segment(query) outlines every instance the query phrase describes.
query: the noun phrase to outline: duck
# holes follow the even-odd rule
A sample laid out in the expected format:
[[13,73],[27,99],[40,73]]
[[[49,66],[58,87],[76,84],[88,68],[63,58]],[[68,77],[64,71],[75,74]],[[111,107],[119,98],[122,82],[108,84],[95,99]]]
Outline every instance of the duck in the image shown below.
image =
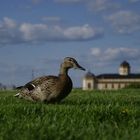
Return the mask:
[[38,77],[24,85],[24,86],[17,87],[18,92],[19,91],[15,96],[16,97],[30,101],[37,102],[54,103],[59,102],[69,95],[73,87],[73,84],[71,79],[68,74],[69,69],[73,68],[75,69],[79,69],[85,71],[85,68],[84,68],[78,64],[78,63],[75,58],[69,57],[65,57],[63,61],[60,66],[60,70],[58,76],[51,75]]

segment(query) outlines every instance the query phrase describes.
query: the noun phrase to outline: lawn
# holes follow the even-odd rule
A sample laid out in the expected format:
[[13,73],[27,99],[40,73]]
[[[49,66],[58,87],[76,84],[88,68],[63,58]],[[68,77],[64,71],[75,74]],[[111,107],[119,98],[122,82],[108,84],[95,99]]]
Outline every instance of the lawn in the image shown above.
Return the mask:
[[74,89],[71,94],[60,103],[56,104],[33,103],[19,99],[13,97],[16,91],[0,91],[0,140],[139,140],[140,138],[140,89],[126,89],[115,91],[83,91],[79,89]]

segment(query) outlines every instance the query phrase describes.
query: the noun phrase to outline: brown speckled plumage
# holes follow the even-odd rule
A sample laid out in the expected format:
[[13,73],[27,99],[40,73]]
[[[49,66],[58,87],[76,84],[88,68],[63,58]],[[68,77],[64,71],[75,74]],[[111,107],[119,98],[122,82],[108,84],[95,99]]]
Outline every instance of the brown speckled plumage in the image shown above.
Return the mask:
[[21,88],[19,93],[15,95],[17,97],[32,101],[38,101],[50,103],[58,102],[65,98],[71,91],[72,89],[72,81],[68,75],[68,70],[71,68],[75,68],[83,70],[85,70],[84,68],[79,65],[75,59],[70,57],[66,57],[60,67],[60,72],[58,76],[44,76],[37,78],[32,81],[28,83],[22,87]]

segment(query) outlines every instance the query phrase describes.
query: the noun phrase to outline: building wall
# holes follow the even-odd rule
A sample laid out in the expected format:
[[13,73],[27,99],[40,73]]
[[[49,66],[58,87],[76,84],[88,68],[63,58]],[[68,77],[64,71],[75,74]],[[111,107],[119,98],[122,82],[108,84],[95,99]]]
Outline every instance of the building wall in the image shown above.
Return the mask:
[[83,82],[83,90],[91,90],[95,89],[104,90],[115,90],[119,89],[124,88],[129,85],[133,83],[140,83],[140,79],[97,79],[96,81],[93,79],[84,79]]
[[119,74],[122,75],[128,75],[130,72],[130,68],[126,67],[120,67],[119,70]]
[[94,80],[91,78],[87,79],[83,79],[83,90],[93,90],[94,88]]
[[[97,89],[102,90],[115,90],[126,87],[126,83],[110,83],[106,82],[108,83],[98,83],[97,86],[98,84]],[[128,85],[128,84],[127,83],[127,85]]]

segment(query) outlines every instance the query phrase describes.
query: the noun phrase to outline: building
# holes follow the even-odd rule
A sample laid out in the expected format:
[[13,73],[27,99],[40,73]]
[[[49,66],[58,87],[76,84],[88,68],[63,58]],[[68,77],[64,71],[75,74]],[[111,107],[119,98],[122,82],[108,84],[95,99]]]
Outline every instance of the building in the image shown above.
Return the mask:
[[109,90],[125,88],[127,86],[131,84],[135,84],[140,83],[140,72],[139,74],[133,73],[131,73],[131,67],[127,61],[123,61],[120,65],[119,69],[119,73],[113,74],[103,74],[97,75],[97,76],[90,72],[86,73],[83,79],[83,90],[91,90],[95,89],[104,90]]

